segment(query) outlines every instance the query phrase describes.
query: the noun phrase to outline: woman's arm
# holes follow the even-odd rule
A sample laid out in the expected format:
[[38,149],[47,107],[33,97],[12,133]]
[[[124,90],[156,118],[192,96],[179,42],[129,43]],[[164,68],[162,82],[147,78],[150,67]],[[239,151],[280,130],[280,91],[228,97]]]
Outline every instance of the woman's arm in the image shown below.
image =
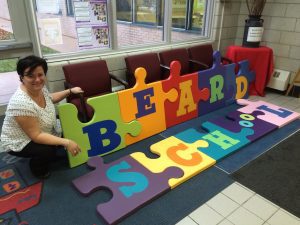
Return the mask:
[[59,145],[63,146],[74,156],[78,154],[81,151],[78,145],[73,141],[65,138],[61,138],[54,135],[43,132],[40,129],[38,120],[36,117],[22,116],[16,116],[15,118],[18,124],[32,141],[39,144],[54,145]]
[[74,87],[63,91],[57,92],[51,94],[52,100],[53,103],[57,103],[64,99],[65,98],[72,94],[76,94],[83,93],[83,90],[79,87]]

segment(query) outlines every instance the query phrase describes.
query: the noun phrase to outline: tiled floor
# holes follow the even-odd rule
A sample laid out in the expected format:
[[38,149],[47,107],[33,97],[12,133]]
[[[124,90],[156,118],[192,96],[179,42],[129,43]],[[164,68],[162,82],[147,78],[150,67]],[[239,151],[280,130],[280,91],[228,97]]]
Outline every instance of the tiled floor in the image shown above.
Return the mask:
[[[300,219],[259,195],[240,184],[235,182],[194,211],[188,216],[184,218],[175,225],[300,225]],[[261,100],[269,102],[289,109],[300,113],[300,98],[288,97],[268,90],[265,97],[255,96],[251,96],[250,99],[254,101]]]
[[281,208],[259,195],[240,184],[235,182],[194,211],[189,215],[175,225],[248,225],[300,225],[300,219]]

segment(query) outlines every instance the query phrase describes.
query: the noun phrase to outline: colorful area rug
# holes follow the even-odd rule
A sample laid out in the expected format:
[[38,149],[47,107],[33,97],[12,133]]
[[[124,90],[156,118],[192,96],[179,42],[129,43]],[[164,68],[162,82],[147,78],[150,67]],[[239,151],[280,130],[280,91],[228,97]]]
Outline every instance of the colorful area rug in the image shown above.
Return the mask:
[[[53,172],[50,178],[44,181],[42,190],[41,199],[38,205],[18,213],[16,210],[11,210],[4,214],[0,215],[0,222],[16,221],[19,223],[27,224],[58,225],[74,224],[79,225],[106,225],[106,222],[100,217],[96,211],[96,207],[99,203],[109,201],[112,195],[107,191],[98,191],[92,194],[87,198],[83,196],[75,190],[71,183],[71,181],[81,175],[90,171],[85,164],[72,169],[68,168],[67,161],[61,161],[53,165]],[[228,186],[234,181],[224,172],[213,167],[198,175],[142,208],[121,222],[122,225],[154,225],[173,225]],[[149,154],[150,145],[164,139],[160,136],[156,135],[128,147],[122,151],[117,152],[104,157],[104,161],[108,163],[138,150]],[[6,156],[0,153],[0,161],[4,162],[1,157]],[[27,165],[23,163],[23,169],[26,169]],[[25,177],[31,175],[26,173]]]

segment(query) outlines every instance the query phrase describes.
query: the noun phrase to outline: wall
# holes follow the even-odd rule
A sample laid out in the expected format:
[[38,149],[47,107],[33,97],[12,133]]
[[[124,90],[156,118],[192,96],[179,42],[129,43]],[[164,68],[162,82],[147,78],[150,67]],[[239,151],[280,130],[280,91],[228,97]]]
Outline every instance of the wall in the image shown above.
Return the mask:
[[[265,45],[273,49],[274,53],[275,63],[275,68],[281,69],[283,70],[292,71],[294,76],[296,71],[300,68],[300,0],[267,0],[266,6],[265,6],[262,17],[264,20],[264,32],[263,39],[260,45]],[[236,45],[241,45],[243,36],[244,28],[244,22],[247,17],[248,13],[245,1],[242,0],[240,11],[238,18],[238,24],[235,42]]]
[[[215,35],[214,49],[219,49],[223,55],[224,55],[226,51],[226,47],[235,43],[236,36],[238,25],[239,13],[240,15],[241,0],[229,0],[223,1],[217,0],[216,3],[215,8],[215,12],[213,28]],[[222,17],[223,10],[224,12],[223,16]]]

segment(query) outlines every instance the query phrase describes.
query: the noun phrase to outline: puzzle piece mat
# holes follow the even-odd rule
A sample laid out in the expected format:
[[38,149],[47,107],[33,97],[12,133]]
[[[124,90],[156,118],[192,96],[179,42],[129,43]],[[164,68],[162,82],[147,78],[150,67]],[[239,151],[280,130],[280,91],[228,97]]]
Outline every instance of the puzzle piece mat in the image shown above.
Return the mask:
[[[111,195],[106,192],[96,192],[91,195],[87,199],[76,192],[70,184],[71,180],[90,171],[84,165],[71,169],[64,165],[63,169],[54,171],[52,176],[46,182],[43,192],[43,196],[40,205],[20,213],[22,220],[37,224],[52,225],[54,220],[59,225],[65,225],[65,221],[70,221],[71,224],[106,224],[96,213],[95,207],[101,202],[109,201]],[[204,171],[166,194],[162,197],[147,205],[137,212],[120,223],[121,224],[140,224],[140,220],[144,224],[157,224],[157,221],[162,221],[161,224],[174,224],[204,203],[229,185],[234,182],[223,172],[214,166],[209,169]],[[104,161],[110,162],[131,153],[142,150],[150,157],[151,153],[149,153],[150,145],[158,142],[165,138],[161,135],[157,135],[127,147],[121,151],[105,156]],[[262,140],[266,140],[270,145],[274,145],[295,129],[299,129],[299,120],[298,120],[275,131],[270,135],[265,136]],[[212,116],[220,116],[224,115],[238,107],[233,105],[209,114],[204,118],[197,118],[201,123]],[[195,126],[196,123],[188,121],[181,125],[183,129]],[[239,151],[225,159],[230,163],[233,156],[242,155],[246,153],[243,151]],[[259,140],[247,146],[246,148],[256,148],[260,147]],[[51,210],[51,215],[44,211]],[[277,132],[275,138],[271,137]],[[153,215],[150,219],[148,215]],[[171,203],[172,208],[168,207]],[[72,207],[69,206],[72,201]],[[190,127],[187,127],[187,122]]]
[[[146,196],[149,191],[153,194],[151,186],[147,186],[146,178],[153,179],[153,175],[159,177],[159,174],[175,166],[183,170],[186,177],[181,181],[177,182],[176,180],[181,179],[178,175],[169,178],[169,186],[173,188],[202,171],[213,165],[215,160],[220,160],[233,152],[238,150],[251,142],[248,137],[255,134],[258,128],[264,124],[257,118],[263,114],[257,111],[253,114],[237,113],[233,121],[232,113],[229,114],[230,118],[225,118],[227,128],[230,123],[234,126],[235,132],[230,131],[222,127],[222,120],[218,119],[220,126],[208,121],[203,122],[201,125],[206,132],[199,132],[195,129],[186,130],[152,145],[150,148],[152,152],[158,155],[159,157],[152,159],[145,156],[144,153],[136,152],[130,155],[121,158],[120,162],[128,162],[132,165],[125,169],[120,167],[114,163],[104,165],[99,158],[92,158],[87,162],[97,169],[77,178],[73,182],[77,190],[85,195],[91,194],[93,190],[105,187],[113,192],[113,197],[109,203],[114,205],[119,200],[124,205],[128,205],[129,208],[136,209],[136,206],[131,206],[130,200],[134,204],[136,195],[140,195],[142,190]],[[99,203],[96,209],[108,223],[112,224],[120,221],[126,214],[112,215],[111,210],[99,210],[100,208],[105,207],[108,203],[103,204]],[[139,173],[145,177],[135,181],[133,185],[126,184],[128,182],[134,182],[130,179],[126,178],[126,173],[132,173],[132,171]],[[153,173],[150,178],[146,173],[134,166],[138,162]],[[144,189],[129,195],[122,191],[139,187],[144,185]],[[146,204],[149,200],[139,201],[140,206]],[[156,195],[158,196],[165,191],[156,190]],[[266,132],[261,132],[256,139],[263,136]],[[247,104],[257,105],[257,102],[247,102]],[[110,177],[112,176],[110,171],[114,171],[115,177]],[[215,151],[220,151],[221,155],[216,155]],[[131,170],[133,165],[137,170]],[[210,152],[205,150],[210,147]],[[99,170],[102,174],[95,173]],[[119,173],[124,173],[121,178]],[[133,211],[129,210],[127,215]],[[277,129],[277,126],[271,129]],[[113,208],[118,207],[116,204]],[[130,157],[131,161],[127,161]],[[267,103],[262,104],[267,105]]]
[[86,99],[88,104],[94,109],[93,117],[86,123],[79,121],[77,108],[73,105],[68,103],[58,105],[58,111],[61,122],[64,137],[76,141],[82,150],[80,154],[75,157],[69,156],[70,167],[74,167],[87,162],[89,158],[97,155],[102,156],[124,148],[129,145],[163,131],[167,128],[213,111],[235,102],[236,96],[240,98],[247,97],[248,85],[254,78],[254,73],[249,70],[249,66],[247,61],[241,61],[238,73],[236,75],[234,70],[235,64],[231,64],[225,65],[221,64],[221,52],[215,51],[213,55],[214,59],[213,66],[209,69],[179,76],[181,67],[179,61],[173,61],[170,65],[170,75],[168,79],[147,84],[144,82],[148,72],[142,67],[136,69],[135,73],[136,83],[134,87],[120,91]]

